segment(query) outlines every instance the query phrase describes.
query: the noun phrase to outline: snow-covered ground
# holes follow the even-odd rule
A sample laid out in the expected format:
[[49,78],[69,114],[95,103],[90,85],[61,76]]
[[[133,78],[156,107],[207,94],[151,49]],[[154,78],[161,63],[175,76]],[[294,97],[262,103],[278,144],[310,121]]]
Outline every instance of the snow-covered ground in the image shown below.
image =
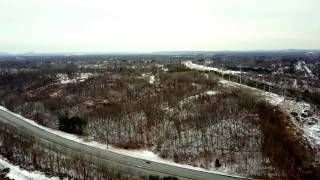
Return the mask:
[[[224,70],[217,68],[213,67],[209,67],[202,65],[200,65],[192,63],[192,61],[186,61],[181,63],[185,64],[184,65],[191,69],[194,69],[202,71],[213,71],[224,74],[239,74],[242,72],[238,71]],[[244,73],[243,71],[242,73]]]
[[13,165],[6,160],[1,155],[0,158],[0,170],[2,169],[9,168],[10,170],[8,174],[5,176],[11,179],[18,180],[59,180],[59,178],[57,177],[46,177],[43,172],[35,171],[30,172],[22,169],[18,166]]
[[310,143],[313,147],[320,147],[320,114],[319,110],[314,107],[310,104],[303,101],[299,102],[297,102],[293,100],[286,100],[286,101],[282,103],[282,107],[286,110],[290,117],[292,121],[298,128],[302,130],[304,136]]
[[[18,117],[27,122],[42,129],[51,133],[70,140],[83,144],[94,147],[103,149],[107,149],[112,152],[131,157],[138,158],[154,162],[157,162],[174,166],[206,172],[213,172],[218,174],[229,173],[227,174],[232,174],[232,173],[228,168],[221,168],[218,170],[213,169],[207,170],[203,168],[190,166],[185,164],[179,164],[172,161],[174,160],[169,160],[161,158],[159,155],[154,153],[154,152],[147,150],[127,150],[118,148],[105,144],[100,143],[95,141],[91,141],[85,140],[81,138],[78,136],[49,128],[40,125],[35,122],[20,115],[12,112],[2,106],[0,106],[0,110],[2,110],[8,112],[13,115]],[[213,93],[209,91],[209,95]]]
[[57,74],[56,75],[56,76],[60,84],[64,84],[73,83],[82,82],[89,78],[90,77],[94,75],[91,73],[79,73],[74,76],[71,78],[65,73],[59,73]]

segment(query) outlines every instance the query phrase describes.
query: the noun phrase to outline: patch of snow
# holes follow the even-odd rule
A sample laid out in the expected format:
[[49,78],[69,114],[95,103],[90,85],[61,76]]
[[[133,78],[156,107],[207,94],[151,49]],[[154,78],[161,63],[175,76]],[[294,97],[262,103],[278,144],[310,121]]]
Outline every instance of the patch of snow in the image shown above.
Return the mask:
[[7,161],[1,156],[0,157],[0,169],[3,168],[9,168],[10,170],[6,177],[17,180],[59,180],[59,178],[57,177],[46,177],[44,173],[38,171],[34,171],[30,172],[22,169],[18,166],[13,165]]
[[182,105],[191,101],[193,101],[193,100],[198,98],[202,95],[206,95],[210,96],[215,95],[218,93],[215,91],[206,91],[206,92],[192,96],[186,98],[180,101],[180,105]]
[[209,95],[216,95],[218,93],[215,91],[207,91],[206,94]]
[[305,63],[300,61],[295,65],[295,70],[299,71],[303,70],[302,67],[302,63]]
[[281,67],[277,69],[277,71],[271,73],[274,74],[284,74],[284,69]]
[[142,76],[142,78],[149,78],[149,82],[150,84],[154,84],[155,80],[155,76],[150,73],[144,73],[140,76]]
[[309,51],[311,52],[306,52],[306,55],[314,55],[318,53],[315,52]]
[[299,88],[298,87],[297,79],[294,79],[293,83],[293,87],[295,88]]
[[53,93],[48,96],[52,97],[58,97],[61,92],[61,90],[57,90],[59,91]]
[[58,96],[58,92],[55,92],[50,95],[52,97],[57,97]]
[[168,72],[168,68],[165,68],[163,64],[156,64],[156,66],[162,69],[162,70],[166,72],[167,70]]
[[284,101],[284,97],[280,96],[277,94],[269,92],[262,92],[265,97],[266,100],[270,103],[274,105],[278,105],[282,103]]
[[65,73],[59,73],[55,75],[57,76],[55,77],[57,77],[60,84],[65,84],[72,83],[83,82],[90,77],[94,75],[91,73],[80,73],[76,74],[73,78],[71,78]]
[[304,68],[307,72],[309,76],[310,77],[314,77],[314,76],[311,70],[305,65],[304,64]]
[[150,84],[154,84],[155,80],[155,76],[153,75],[152,74],[149,78],[149,82]]
[[307,72],[305,74],[306,77],[314,77],[313,73],[312,72],[309,68],[304,61],[300,61],[296,64],[295,69],[295,70],[299,71],[303,71]]
[[311,144],[317,147],[319,147],[320,145],[320,124],[318,123],[315,125],[311,126],[305,125],[303,128],[304,134],[305,132],[305,137],[307,137],[307,138]]

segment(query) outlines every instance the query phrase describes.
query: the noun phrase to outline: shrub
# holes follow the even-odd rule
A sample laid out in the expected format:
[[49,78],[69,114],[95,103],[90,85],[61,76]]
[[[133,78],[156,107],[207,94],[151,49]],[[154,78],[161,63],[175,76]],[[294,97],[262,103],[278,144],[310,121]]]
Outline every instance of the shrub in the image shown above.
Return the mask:
[[182,64],[170,64],[172,65],[168,65],[168,70],[169,68],[168,72],[171,73],[177,72],[181,72],[192,71],[184,65]]
[[160,180],[159,176],[150,175],[149,178],[149,180]]
[[168,176],[170,177],[164,177],[163,180],[180,180],[176,177]]
[[59,130],[70,133],[81,135],[83,135],[85,127],[86,127],[87,123],[87,121],[77,116],[75,116],[70,118],[68,117],[63,117],[59,118]]

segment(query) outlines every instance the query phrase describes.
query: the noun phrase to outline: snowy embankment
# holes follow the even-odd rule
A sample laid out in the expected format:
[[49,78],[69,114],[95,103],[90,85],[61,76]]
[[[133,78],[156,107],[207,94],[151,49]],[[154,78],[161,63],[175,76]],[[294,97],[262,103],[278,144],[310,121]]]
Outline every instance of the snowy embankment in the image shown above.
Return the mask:
[[30,172],[22,169],[18,166],[13,165],[7,161],[1,156],[0,157],[0,170],[8,168],[10,169],[9,173],[8,174],[7,173],[5,177],[16,180],[59,180],[59,178],[57,177],[46,177],[44,173],[38,171],[34,171]]
[[[241,84],[231,81],[224,80],[220,80],[220,83],[226,86],[240,87],[250,89],[254,91],[260,95],[268,101],[274,105],[278,105],[285,100],[284,99],[284,98],[274,93],[268,92],[255,88],[245,85]],[[192,61],[186,61],[182,63],[187,67],[191,69],[194,69],[202,71],[214,71],[225,74],[236,74],[241,72],[239,71],[232,71],[226,70],[228,71],[223,71],[217,68],[211,67],[207,67],[205,66],[192,63]]]
[[[213,71],[223,74],[239,74],[242,72],[238,71],[224,70],[222,70],[218,68],[213,67],[209,67],[202,65],[200,65],[192,63],[192,61],[186,61],[182,63],[187,67],[191,69],[194,69],[202,71]],[[244,73],[243,71],[242,73]]]
[[[122,155],[145,160],[152,162],[156,162],[169,165],[183,168],[193,170],[205,172],[216,173],[216,174],[227,175],[230,173],[228,169],[224,169],[218,170],[213,169],[207,170],[203,168],[198,167],[194,167],[190,165],[183,164],[179,164],[172,161],[174,160],[169,160],[161,158],[160,156],[151,151],[147,150],[127,150],[118,148],[105,144],[100,143],[95,141],[91,141],[85,140],[78,136],[49,128],[40,125],[35,122],[20,115],[12,112],[2,106],[0,106],[0,110],[5,111],[27,122],[48,132],[69,140],[70,140],[86,145],[93,147],[102,149]],[[207,94],[212,94],[212,92],[208,92]],[[223,174],[226,173],[228,174]]]
[[186,98],[180,101],[180,105],[183,105],[192,101],[200,97],[201,96],[209,95],[208,96],[216,95],[218,93],[215,91],[206,91],[206,92],[192,96]]
[[221,80],[218,82],[225,86],[234,87],[240,87],[252,90],[254,92],[259,95],[268,102],[276,106],[276,105],[280,105],[284,100],[284,97],[280,96],[279,95],[274,93],[268,92],[255,88],[245,85],[237,83],[230,81],[225,80]]
[[313,147],[320,148],[320,114],[319,109],[318,109],[310,104],[302,101],[298,102],[297,102],[293,100],[286,100],[283,104],[282,102],[282,107],[284,107],[284,110],[289,114],[290,118],[295,125],[302,131],[304,136],[310,143]]
[[[274,93],[268,92],[255,88],[245,85],[225,80],[220,80],[220,83],[226,86],[241,87],[251,89],[273,105],[277,105],[287,112],[293,122],[297,127],[299,129],[303,132],[304,136],[313,147],[318,148],[320,147],[320,114],[319,110],[313,107],[309,104],[303,101],[298,102],[295,100],[283,99],[285,98]],[[200,65],[194,64],[190,61],[182,62],[189,68],[205,71],[210,70],[216,71],[218,68],[207,67]],[[299,64],[299,67],[302,69],[301,64]]]
[[296,127],[302,131],[304,136],[311,146],[319,149],[320,145],[320,111],[308,103],[303,101],[297,102],[296,100],[288,99],[285,100],[284,97],[274,93],[268,92],[258,89],[245,85],[225,80],[221,80],[220,83],[229,86],[236,86],[246,88],[252,90],[258,94],[268,102],[274,105],[277,105],[285,111],[289,115],[291,120],[296,126]]

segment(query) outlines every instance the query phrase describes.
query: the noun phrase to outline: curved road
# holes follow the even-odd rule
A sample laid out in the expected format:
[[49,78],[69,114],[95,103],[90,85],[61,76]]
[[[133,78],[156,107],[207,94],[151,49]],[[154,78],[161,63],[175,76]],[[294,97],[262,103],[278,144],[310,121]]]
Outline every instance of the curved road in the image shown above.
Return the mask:
[[166,176],[172,176],[177,177],[180,179],[213,180],[225,180],[248,179],[243,177],[226,175],[227,174],[221,174],[185,168],[167,164],[163,163],[155,162],[125,155],[116,153],[111,151],[72,140],[51,132],[40,126],[32,123],[19,116],[18,116],[11,112],[4,110],[0,108],[0,121],[4,123],[9,124],[15,127],[23,132],[35,137],[39,141],[43,143],[52,144],[48,146],[50,147],[57,146],[55,150],[59,149],[58,147],[65,149],[59,152],[63,152],[68,155],[76,153],[89,156],[89,157],[97,159],[99,163],[105,164],[107,166],[115,168],[129,172],[134,172],[134,174],[143,175],[157,175],[161,177]]

